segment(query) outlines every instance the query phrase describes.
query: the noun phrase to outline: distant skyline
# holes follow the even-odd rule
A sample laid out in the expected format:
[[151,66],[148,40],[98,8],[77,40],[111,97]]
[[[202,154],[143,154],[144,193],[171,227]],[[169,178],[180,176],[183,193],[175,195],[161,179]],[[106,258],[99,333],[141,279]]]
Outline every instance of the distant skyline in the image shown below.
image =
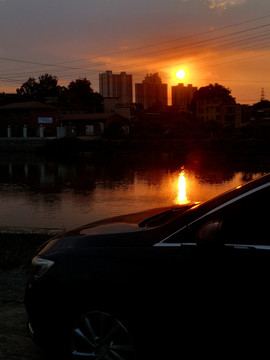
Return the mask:
[[[133,75],[133,85],[142,81],[148,73],[159,73],[163,83],[168,84],[169,100],[171,87],[179,83],[190,84],[199,88],[210,83],[218,83],[230,89],[237,102],[252,104],[259,101],[263,87],[266,100],[270,100],[270,0],[264,0],[118,0],[0,0],[0,92],[14,92],[30,77],[36,77],[48,73],[57,76],[60,85],[66,86],[73,80],[86,77],[91,83],[94,90],[99,91],[99,74],[111,69],[115,73],[125,72]],[[180,81],[176,76],[176,72],[180,69],[185,70],[186,76]]]

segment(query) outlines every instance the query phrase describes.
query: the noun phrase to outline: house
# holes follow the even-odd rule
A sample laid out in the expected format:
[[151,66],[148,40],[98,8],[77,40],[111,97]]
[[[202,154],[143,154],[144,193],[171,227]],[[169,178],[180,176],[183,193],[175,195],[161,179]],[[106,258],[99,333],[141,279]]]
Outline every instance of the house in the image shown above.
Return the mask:
[[196,114],[198,119],[204,122],[213,121],[220,123],[224,126],[228,126],[237,128],[241,127],[241,105],[237,104],[232,101],[230,102],[226,102],[221,98],[216,98],[211,100],[207,99],[198,100],[196,103]]
[[270,136],[270,102],[268,101],[261,101],[258,103],[253,105],[251,113],[249,125],[252,130],[253,128],[253,133],[256,133],[265,136]]
[[0,137],[18,137],[39,136],[40,129],[42,126],[44,136],[56,136],[56,132],[58,111],[57,107],[37,102],[19,102],[15,103],[11,103],[6,105],[0,106]]
[[66,114],[60,114],[58,118],[58,126],[61,127],[66,128],[66,135],[87,136],[102,136],[106,129],[114,129],[119,130],[124,127],[124,132],[126,133],[126,127],[129,123],[127,119],[120,115],[115,113],[70,113]]

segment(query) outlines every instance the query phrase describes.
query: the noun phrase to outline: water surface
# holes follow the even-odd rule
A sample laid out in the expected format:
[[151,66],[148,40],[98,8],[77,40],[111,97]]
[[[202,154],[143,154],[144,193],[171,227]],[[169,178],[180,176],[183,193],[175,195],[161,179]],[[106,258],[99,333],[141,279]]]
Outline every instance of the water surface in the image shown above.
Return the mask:
[[244,182],[261,175],[265,171],[245,171],[226,169],[223,165],[210,163],[206,166],[197,161],[189,163],[180,160],[175,164],[171,165],[155,163],[131,165],[127,162],[119,162],[100,164],[89,161],[73,163],[55,162],[29,155],[20,156],[10,155],[0,157],[0,226],[7,226],[53,228],[67,229],[106,217],[153,208],[188,202],[204,201]]

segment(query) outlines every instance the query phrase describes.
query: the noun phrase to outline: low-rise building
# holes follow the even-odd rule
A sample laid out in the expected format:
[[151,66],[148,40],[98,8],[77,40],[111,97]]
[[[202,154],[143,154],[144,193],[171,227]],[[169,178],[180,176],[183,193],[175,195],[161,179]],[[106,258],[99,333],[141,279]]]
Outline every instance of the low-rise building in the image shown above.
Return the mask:
[[11,103],[6,105],[0,106],[0,136],[3,137],[9,136],[10,137],[18,137],[39,136],[41,126],[43,129],[42,134],[45,136],[56,136],[56,132],[58,111],[57,107],[37,102],[19,102],[17,103]]
[[198,100],[196,103],[196,115],[199,120],[204,122],[209,121],[214,121],[219,123],[224,126],[228,126],[238,128],[242,126],[241,121],[241,105],[234,102],[226,102],[221,98],[217,98],[212,100],[206,99]]
[[65,133],[67,136],[102,136],[107,128],[113,127],[120,129],[123,127],[126,134],[127,130],[126,129],[129,125],[129,121],[121,115],[114,113],[71,113],[69,114],[61,114],[58,119],[59,127],[65,129],[61,132],[63,137]]

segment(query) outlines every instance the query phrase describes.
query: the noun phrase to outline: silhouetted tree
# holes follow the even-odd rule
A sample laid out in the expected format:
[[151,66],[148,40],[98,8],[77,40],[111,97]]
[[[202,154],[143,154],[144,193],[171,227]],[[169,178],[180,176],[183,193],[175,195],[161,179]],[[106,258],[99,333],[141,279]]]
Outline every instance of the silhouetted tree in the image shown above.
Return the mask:
[[77,108],[84,109],[90,112],[98,112],[102,111],[103,105],[103,97],[98,93],[94,92],[91,86],[91,82],[85,78],[83,79],[78,79],[71,82],[68,86],[68,92],[69,104],[73,107]]
[[213,84],[209,84],[208,86],[202,87],[194,93],[193,100],[194,103],[198,100],[211,100],[219,98],[220,99],[224,99],[224,101],[235,102],[235,100],[231,95],[231,90],[217,83]]
[[148,112],[159,113],[161,110],[163,106],[162,101],[159,100],[157,101],[150,106],[147,110]]
[[34,100],[42,102],[46,102],[50,98],[57,98],[59,105],[66,106],[91,112],[103,112],[103,97],[98,93],[93,91],[90,81],[85,78],[83,79],[78,79],[70,83],[67,88],[58,85],[58,81],[57,77],[49,74],[45,74],[40,76],[37,81],[34,77],[31,77],[25,82],[22,85],[17,91],[18,95],[22,96],[28,100]]
[[31,77],[24,83],[22,84],[21,88],[17,89],[17,94],[27,97],[28,99],[37,100],[43,102],[49,97],[59,97],[62,91],[63,91],[63,87],[59,86],[57,77],[49,74],[40,75],[37,82],[35,78]]
[[202,87],[195,92],[192,100],[190,108],[193,113],[197,112],[196,111],[196,104],[198,101],[207,100],[211,101],[220,100],[225,104],[235,104],[235,100],[236,99],[231,96],[231,90],[217,83],[213,84],[209,84],[208,86]]
[[27,81],[23,83],[21,87],[18,90],[17,88],[17,93],[18,95],[22,95],[31,98],[35,98],[35,97],[37,93],[37,89],[38,85],[35,79],[36,78],[30,77]]
[[266,100],[261,100],[261,101],[253,105],[253,109],[256,111],[263,109],[270,108],[270,101]]

